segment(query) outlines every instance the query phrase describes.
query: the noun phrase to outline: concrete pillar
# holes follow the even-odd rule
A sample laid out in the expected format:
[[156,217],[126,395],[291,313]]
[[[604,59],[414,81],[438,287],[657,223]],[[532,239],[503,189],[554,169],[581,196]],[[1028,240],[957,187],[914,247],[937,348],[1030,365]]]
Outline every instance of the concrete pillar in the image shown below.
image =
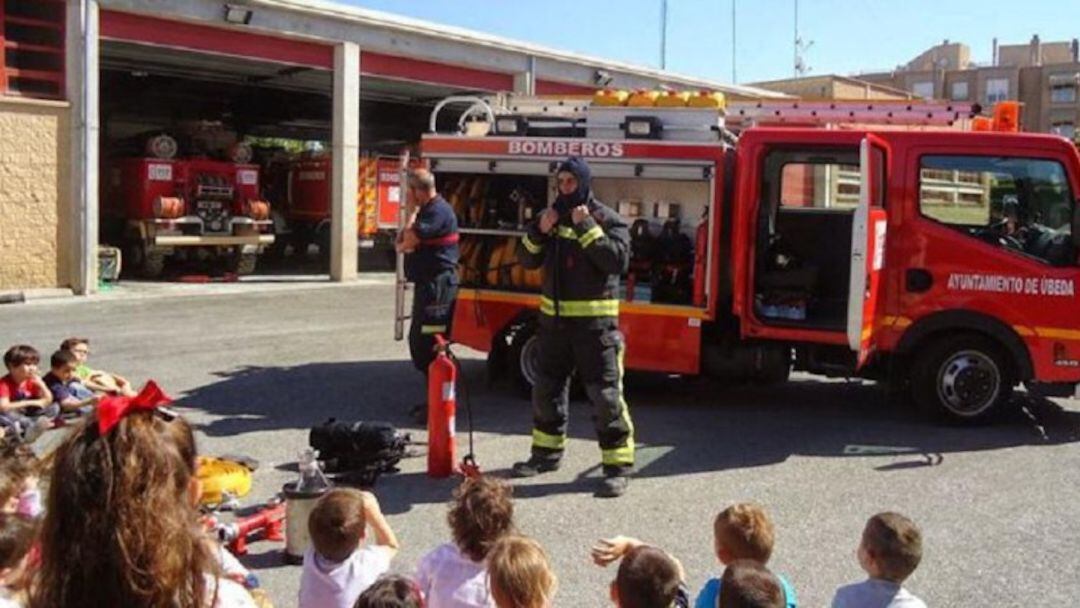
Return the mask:
[[330,245],[330,276],[332,281],[341,282],[355,279],[358,271],[357,207],[360,103],[360,51],[357,43],[343,42],[334,47],[334,81],[332,142],[333,180],[331,206],[332,215]]
[[71,104],[70,127],[71,156],[68,210],[70,216],[68,237],[61,245],[68,255],[69,280],[75,293],[81,295],[93,294],[97,286],[97,252],[99,219],[98,190],[99,164],[99,11],[98,0],[76,0],[67,2],[66,79],[67,97]]

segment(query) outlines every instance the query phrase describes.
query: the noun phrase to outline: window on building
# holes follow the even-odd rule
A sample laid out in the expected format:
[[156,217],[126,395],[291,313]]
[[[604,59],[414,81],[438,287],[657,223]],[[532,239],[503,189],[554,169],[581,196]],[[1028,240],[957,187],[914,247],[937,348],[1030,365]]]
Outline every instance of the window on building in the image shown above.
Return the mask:
[[1009,80],[1006,78],[991,78],[986,81],[986,99],[987,103],[992,104],[1009,99]]
[[1061,82],[1052,84],[1050,90],[1050,98],[1052,103],[1075,103],[1077,99],[1076,82]]
[[960,81],[951,83],[951,100],[967,100],[969,95],[968,82],[964,81]]
[[781,174],[781,192],[780,207],[785,208],[806,208],[850,210],[858,206],[860,190],[860,169],[855,165],[816,163],[790,163],[784,165]]
[[932,81],[920,81],[912,84],[912,92],[917,96],[924,99],[932,99],[934,96],[934,87]]
[[1057,134],[1070,140],[1071,142],[1075,137],[1075,123],[1068,121],[1063,121],[1059,122],[1054,122],[1051,126],[1051,133]]
[[1055,266],[1071,265],[1077,260],[1071,237],[1074,210],[1073,197],[1064,168],[1060,162],[1031,158],[961,156],[926,156],[921,159],[920,176],[920,211],[923,216],[1002,248],[1032,257]]
[[59,99],[64,96],[65,24],[66,0],[0,0],[0,52],[0,95]]

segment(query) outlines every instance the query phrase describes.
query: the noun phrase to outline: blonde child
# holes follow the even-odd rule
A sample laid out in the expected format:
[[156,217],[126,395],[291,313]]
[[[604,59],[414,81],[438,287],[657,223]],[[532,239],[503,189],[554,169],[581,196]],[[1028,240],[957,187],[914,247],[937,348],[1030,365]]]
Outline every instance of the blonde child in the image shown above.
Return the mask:
[[[765,567],[772,554],[775,537],[774,525],[762,506],[752,503],[736,503],[720,512],[714,520],[714,549],[718,561],[725,566],[737,560],[752,560]],[[699,593],[694,608],[715,608],[718,604],[718,600],[722,585],[722,579],[716,576],[707,581]],[[786,608],[797,608],[797,598],[794,590],[784,577],[776,575],[782,587]]]
[[518,536],[507,536],[496,543],[489,553],[487,559],[491,594],[497,608],[550,608],[558,581],[551,569],[548,557],[543,549],[535,540]]

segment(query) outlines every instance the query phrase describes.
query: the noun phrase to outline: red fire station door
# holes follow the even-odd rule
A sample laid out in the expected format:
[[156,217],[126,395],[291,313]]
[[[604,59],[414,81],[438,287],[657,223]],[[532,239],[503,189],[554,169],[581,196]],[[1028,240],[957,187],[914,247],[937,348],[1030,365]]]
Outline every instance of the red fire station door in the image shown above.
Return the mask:
[[877,326],[877,317],[882,312],[879,303],[882,269],[884,265],[887,227],[887,218],[884,204],[887,180],[886,169],[888,165],[889,153],[888,144],[877,137],[869,133],[860,143],[860,167],[861,177],[860,200],[853,219],[847,327],[847,336],[850,347],[858,353],[858,367],[864,365],[874,350],[874,331]]

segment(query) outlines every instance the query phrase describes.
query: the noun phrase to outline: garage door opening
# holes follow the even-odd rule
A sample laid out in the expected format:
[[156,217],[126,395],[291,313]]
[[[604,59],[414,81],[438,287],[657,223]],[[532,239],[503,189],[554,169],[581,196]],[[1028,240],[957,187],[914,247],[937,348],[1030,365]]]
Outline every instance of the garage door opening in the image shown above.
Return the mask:
[[[329,264],[332,107],[333,75],[331,70],[114,40],[101,41],[100,94],[101,105],[100,243],[120,249],[125,277],[175,279],[188,276],[285,275],[326,276]],[[357,227],[361,271],[392,269],[392,242],[398,196],[394,165],[403,149],[416,147],[432,107],[441,97],[462,92],[448,87],[366,76],[361,80],[361,151]]]

